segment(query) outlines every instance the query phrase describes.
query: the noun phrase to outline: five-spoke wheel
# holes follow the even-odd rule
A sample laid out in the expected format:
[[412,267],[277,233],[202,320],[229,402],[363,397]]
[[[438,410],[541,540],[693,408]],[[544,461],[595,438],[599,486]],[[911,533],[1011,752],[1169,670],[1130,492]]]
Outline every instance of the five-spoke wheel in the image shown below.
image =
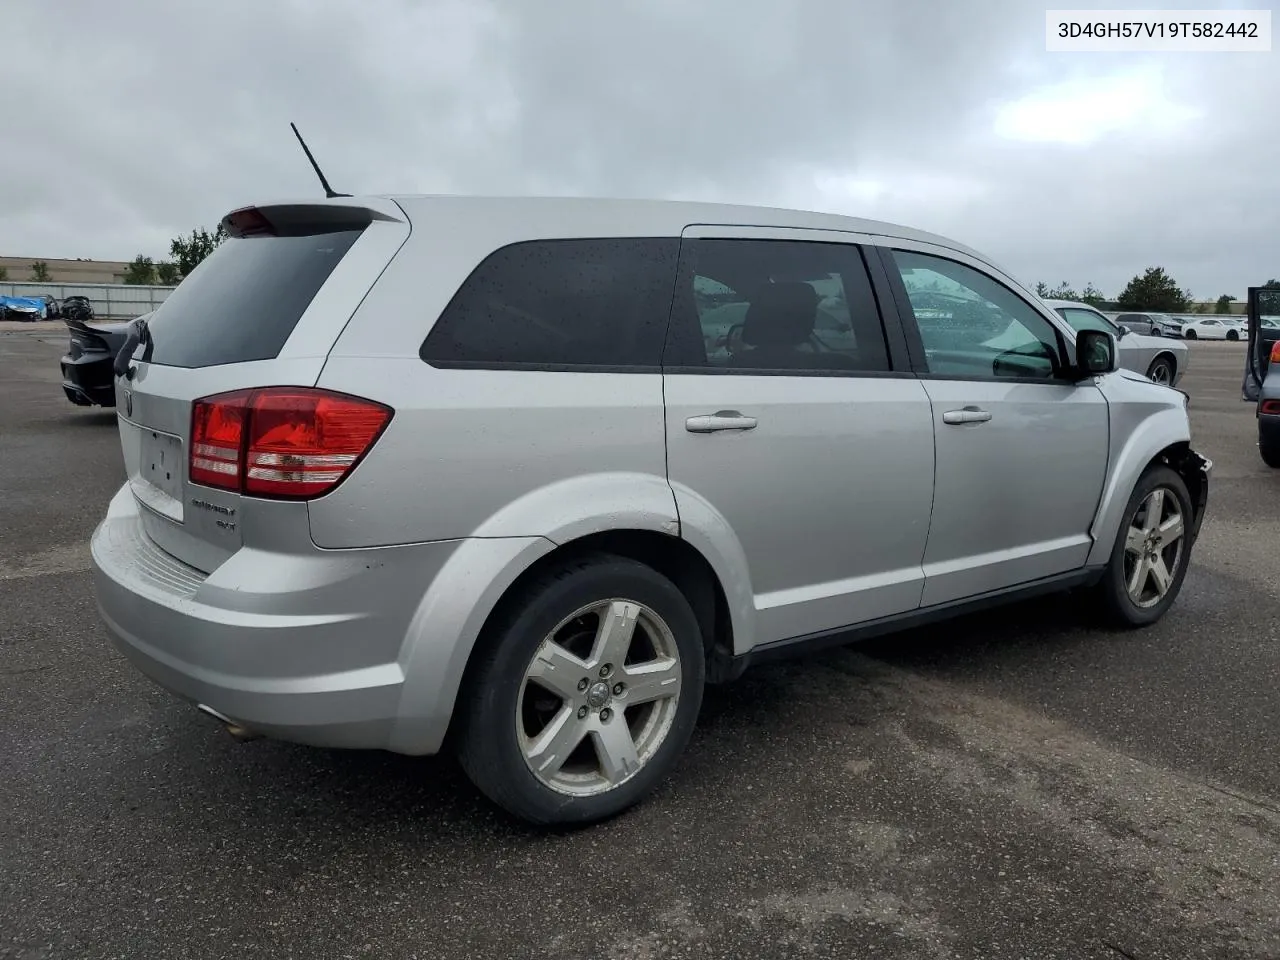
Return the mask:
[[519,588],[489,626],[459,702],[459,758],[471,778],[486,795],[517,816],[536,823],[582,823],[603,819],[626,809],[647,794],[670,770],[692,733],[701,701],[705,659],[701,630],[686,598],[673,583],[648,566],[626,558],[601,554],[553,567]]

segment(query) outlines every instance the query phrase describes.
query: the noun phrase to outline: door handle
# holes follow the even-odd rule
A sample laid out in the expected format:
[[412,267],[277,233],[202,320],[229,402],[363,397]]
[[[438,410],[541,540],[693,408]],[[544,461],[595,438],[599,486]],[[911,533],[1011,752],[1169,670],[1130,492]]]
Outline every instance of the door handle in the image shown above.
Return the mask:
[[754,429],[758,423],[756,418],[743,415],[737,411],[729,410],[722,410],[714,414],[689,417],[686,421],[686,430],[695,433],[709,433],[725,431],[741,431]]
[[943,423],[954,425],[971,424],[989,421],[993,418],[991,413],[974,406],[968,406],[962,409],[943,412]]

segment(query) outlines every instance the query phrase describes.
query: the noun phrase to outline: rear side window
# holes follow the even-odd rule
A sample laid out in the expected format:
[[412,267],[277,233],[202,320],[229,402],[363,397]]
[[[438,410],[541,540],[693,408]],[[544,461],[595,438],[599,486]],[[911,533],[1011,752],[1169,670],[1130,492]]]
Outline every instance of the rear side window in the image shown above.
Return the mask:
[[671,341],[666,358],[667,366],[701,372],[739,372],[756,374],[841,373],[881,373],[891,368],[878,309],[860,249],[853,245],[830,242],[719,238],[687,240],[682,245],[680,278],[675,292]]
[[363,231],[359,229],[302,236],[254,236],[226,240],[183,281],[155,312],[148,324],[153,346],[146,358],[156,364],[192,368],[276,358],[316,293]]
[[658,368],[669,314],[679,248],[677,238],[603,238],[521,242],[497,250],[480,263],[451,300],[431,330],[419,352],[423,360],[435,366],[545,368]]

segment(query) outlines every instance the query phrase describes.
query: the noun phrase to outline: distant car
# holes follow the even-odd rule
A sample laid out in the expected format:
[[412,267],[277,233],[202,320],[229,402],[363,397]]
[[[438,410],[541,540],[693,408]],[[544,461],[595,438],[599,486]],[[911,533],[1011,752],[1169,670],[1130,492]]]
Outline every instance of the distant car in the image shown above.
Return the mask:
[[94,320],[95,314],[91,301],[83,295],[72,295],[63,300],[61,306],[61,314],[64,319],[86,322]]
[[1168,331],[1171,318],[1163,314],[1139,313],[1120,313],[1111,316],[1116,325],[1125,327],[1133,333],[1148,336],[1164,336]]
[[115,406],[113,363],[117,354],[126,342],[130,322],[105,322],[99,323],[63,318],[71,335],[68,351],[61,359],[62,386],[67,399],[79,406]]
[[0,297],[0,318],[11,320],[28,322],[37,321],[43,318],[45,313],[45,302],[39,298],[19,297],[6,297]]
[[1229,340],[1236,341],[1242,339],[1241,332],[1237,327],[1227,324],[1219,317],[1203,317],[1188,320],[1183,324],[1181,335],[1186,340],[1202,339],[1207,340]]
[[1146,376],[1155,382],[1175,387],[1187,369],[1189,351],[1185,345],[1169,338],[1157,336],[1147,336],[1133,332],[1127,327],[1121,327],[1090,305],[1082,302],[1058,300],[1044,301],[1078,332],[1086,329],[1101,330],[1117,337],[1119,366]]

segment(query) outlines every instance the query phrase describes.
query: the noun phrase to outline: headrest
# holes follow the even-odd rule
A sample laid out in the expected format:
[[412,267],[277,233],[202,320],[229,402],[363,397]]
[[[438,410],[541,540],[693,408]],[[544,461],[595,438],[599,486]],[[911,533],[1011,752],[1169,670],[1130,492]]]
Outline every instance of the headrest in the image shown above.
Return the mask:
[[805,282],[780,282],[760,286],[751,299],[744,321],[742,336],[745,344],[752,346],[794,346],[805,342],[812,334],[816,321],[816,310],[819,299],[813,287]]

